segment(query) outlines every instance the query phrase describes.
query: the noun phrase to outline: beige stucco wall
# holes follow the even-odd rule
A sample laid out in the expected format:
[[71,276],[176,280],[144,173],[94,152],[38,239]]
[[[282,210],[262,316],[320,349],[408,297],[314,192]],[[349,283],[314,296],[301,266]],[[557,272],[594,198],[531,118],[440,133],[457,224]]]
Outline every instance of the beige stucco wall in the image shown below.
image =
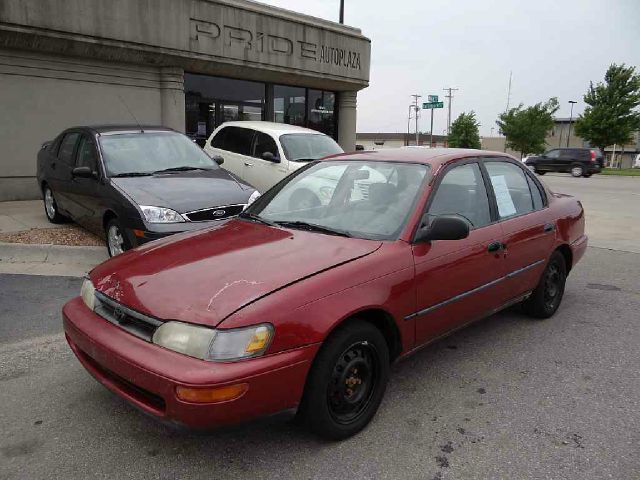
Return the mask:
[[[51,139],[70,126],[103,123],[135,123],[124,104],[129,108],[141,123],[162,124],[160,72],[157,68],[144,67],[75,59],[17,51],[0,50],[0,103],[1,107],[0,150],[0,199],[7,200],[33,198],[38,195],[35,179],[37,151],[43,142]],[[184,112],[184,99],[181,107]]]

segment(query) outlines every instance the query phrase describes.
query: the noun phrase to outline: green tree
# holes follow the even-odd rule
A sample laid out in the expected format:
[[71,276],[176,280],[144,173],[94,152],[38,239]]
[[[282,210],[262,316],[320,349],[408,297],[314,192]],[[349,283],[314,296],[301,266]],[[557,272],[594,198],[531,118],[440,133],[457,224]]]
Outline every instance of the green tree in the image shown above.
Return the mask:
[[640,111],[636,110],[640,103],[640,75],[635,74],[635,67],[612,64],[605,74],[604,83],[600,82],[596,85],[591,82],[588,90],[583,98],[587,106],[583,114],[577,118],[575,128],[576,134],[604,151],[605,146],[616,144],[623,145],[631,141],[633,132],[640,129]]
[[522,104],[501,114],[496,122],[499,127],[501,132],[506,136],[506,146],[518,152],[522,155],[529,153],[538,153],[543,151],[546,147],[545,139],[549,131],[553,128],[554,124],[553,114],[558,110],[559,106],[557,98],[553,97],[546,102],[541,102],[526,108]]
[[481,145],[478,127],[480,126],[476,119],[474,111],[467,113],[462,113],[451,125],[451,130],[448,139],[448,146],[456,148],[465,148],[480,149]]

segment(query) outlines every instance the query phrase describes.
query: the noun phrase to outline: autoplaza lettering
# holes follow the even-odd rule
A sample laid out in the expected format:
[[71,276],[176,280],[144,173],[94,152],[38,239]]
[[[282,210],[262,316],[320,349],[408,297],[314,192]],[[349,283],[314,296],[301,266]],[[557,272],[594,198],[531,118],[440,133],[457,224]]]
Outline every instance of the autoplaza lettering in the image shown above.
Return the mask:
[[361,70],[361,53],[342,48],[338,48],[306,41],[293,41],[288,38],[228,25],[219,25],[212,21],[191,18],[191,40],[195,42],[197,47],[200,51],[208,51],[209,47],[214,48],[218,42],[223,42],[224,47],[277,55],[296,56],[322,63],[331,64],[353,70]]

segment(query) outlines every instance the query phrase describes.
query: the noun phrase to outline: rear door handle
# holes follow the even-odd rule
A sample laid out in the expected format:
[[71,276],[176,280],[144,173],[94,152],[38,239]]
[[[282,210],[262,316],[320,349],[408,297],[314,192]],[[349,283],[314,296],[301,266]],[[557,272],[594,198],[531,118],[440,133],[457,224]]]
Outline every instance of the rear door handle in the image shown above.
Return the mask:
[[555,225],[550,223],[544,225],[544,232],[547,233],[555,231]]

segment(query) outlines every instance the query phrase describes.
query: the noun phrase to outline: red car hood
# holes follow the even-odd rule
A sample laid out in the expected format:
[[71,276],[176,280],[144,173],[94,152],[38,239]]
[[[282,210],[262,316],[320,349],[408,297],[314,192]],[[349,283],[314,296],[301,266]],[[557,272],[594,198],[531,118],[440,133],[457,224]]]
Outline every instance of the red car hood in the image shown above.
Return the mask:
[[238,309],[276,290],[322,271],[367,255],[378,249],[382,242],[334,236],[298,230],[291,230],[238,220],[233,220],[218,227],[155,242],[116,257],[98,266],[91,272],[90,277],[97,290],[133,309],[166,320],[172,319],[214,326]]

